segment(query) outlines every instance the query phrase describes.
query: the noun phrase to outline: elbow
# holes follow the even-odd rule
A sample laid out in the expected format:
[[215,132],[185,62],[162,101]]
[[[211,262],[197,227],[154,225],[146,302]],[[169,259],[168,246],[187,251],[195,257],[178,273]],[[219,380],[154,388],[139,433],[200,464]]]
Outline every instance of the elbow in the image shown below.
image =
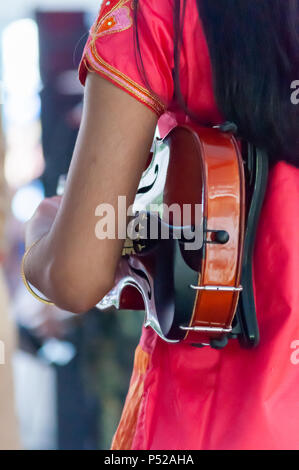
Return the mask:
[[77,314],[84,313],[95,307],[98,302],[103,299],[108,292],[113,288],[114,282],[114,276],[107,277],[107,275],[101,279],[99,279],[95,286],[93,282],[88,282],[88,276],[80,276],[71,270],[65,269],[61,269],[53,266],[50,276],[51,294],[52,292],[51,299],[58,308]]

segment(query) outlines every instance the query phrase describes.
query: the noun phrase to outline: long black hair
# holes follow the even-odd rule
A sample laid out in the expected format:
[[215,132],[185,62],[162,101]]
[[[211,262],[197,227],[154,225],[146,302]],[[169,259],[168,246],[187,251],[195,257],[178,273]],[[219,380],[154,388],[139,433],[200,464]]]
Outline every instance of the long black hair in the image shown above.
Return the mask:
[[[299,0],[174,0],[174,74],[175,94],[180,104],[191,117],[196,118],[191,110],[187,108],[181,93],[179,72],[180,48],[182,37],[184,10],[188,1],[196,1],[198,12],[203,26],[209,49],[212,65],[215,96],[220,110],[227,120],[234,122],[237,126],[241,137],[268,151],[272,160],[283,159],[299,167],[299,104],[292,98],[293,86],[299,78]],[[134,0],[135,6],[135,36],[139,63],[144,71],[140,50],[137,20],[138,0]]]

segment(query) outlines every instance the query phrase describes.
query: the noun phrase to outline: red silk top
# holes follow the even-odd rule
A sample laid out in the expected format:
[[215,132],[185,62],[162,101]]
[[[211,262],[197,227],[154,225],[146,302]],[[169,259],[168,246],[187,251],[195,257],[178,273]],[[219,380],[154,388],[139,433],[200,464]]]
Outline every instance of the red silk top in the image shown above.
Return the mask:
[[[299,221],[298,213],[299,189],[299,170],[281,160],[271,171],[256,241],[254,263],[255,291],[261,338],[260,345],[254,350],[242,350],[236,341],[231,341],[224,350],[218,351],[208,347],[199,349],[183,344],[166,344],[150,329],[144,329],[135,356],[135,363],[130,387],[120,423],[112,444],[114,449],[299,449],[299,401],[298,397],[299,371]],[[140,0],[139,31],[142,56],[149,86],[138,71],[134,46],[132,0],[104,0],[98,17],[90,32],[80,67],[80,79],[83,84],[88,70],[95,71],[143,103],[159,116],[159,128],[162,136],[177,123],[188,122],[188,118],[179,108],[175,101],[172,75],[173,63],[173,13],[171,0]],[[198,16],[195,0],[188,0],[184,26],[180,71],[183,96],[189,106],[204,123],[216,124],[222,121],[213,93],[211,66],[207,44]]]

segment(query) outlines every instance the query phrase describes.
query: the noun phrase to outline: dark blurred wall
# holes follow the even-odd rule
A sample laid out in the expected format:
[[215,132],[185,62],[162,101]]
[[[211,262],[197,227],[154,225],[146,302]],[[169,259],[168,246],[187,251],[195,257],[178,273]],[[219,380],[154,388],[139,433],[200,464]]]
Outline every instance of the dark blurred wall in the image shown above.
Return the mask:
[[36,16],[39,32],[40,58],[40,72],[42,81],[41,102],[42,142],[46,166],[42,179],[45,187],[46,196],[51,196],[56,193],[57,182],[60,174],[67,174],[78,130],[78,123],[71,118],[75,108],[82,100],[82,91],[77,77],[76,72],[83,50],[85,40],[88,29],[85,25],[83,12],[37,12]]

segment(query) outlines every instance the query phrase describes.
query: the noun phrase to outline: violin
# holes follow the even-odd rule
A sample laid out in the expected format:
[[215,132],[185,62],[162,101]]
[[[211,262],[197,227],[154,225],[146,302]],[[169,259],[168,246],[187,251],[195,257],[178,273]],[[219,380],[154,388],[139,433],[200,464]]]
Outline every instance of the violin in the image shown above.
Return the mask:
[[256,319],[252,277],[252,253],[256,228],[266,186],[267,172],[267,158],[264,153],[249,145],[244,149],[234,134],[234,126],[228,125],[212,128],[184,125],[173,128],[164,139],[156,139],[150,161],[140,181],[133,208],[133,232],[126,240],[116,276],[115,286],[96,306],[101,310],[113,308],[124,310],[145,310],[145,327],[152,327],[162,339],[170,343],[183,342],[196,346],[210,345],[217,348],[225,347],[229,338],[238,338],[245,347],[257,346],[259,338],[258,325]]

